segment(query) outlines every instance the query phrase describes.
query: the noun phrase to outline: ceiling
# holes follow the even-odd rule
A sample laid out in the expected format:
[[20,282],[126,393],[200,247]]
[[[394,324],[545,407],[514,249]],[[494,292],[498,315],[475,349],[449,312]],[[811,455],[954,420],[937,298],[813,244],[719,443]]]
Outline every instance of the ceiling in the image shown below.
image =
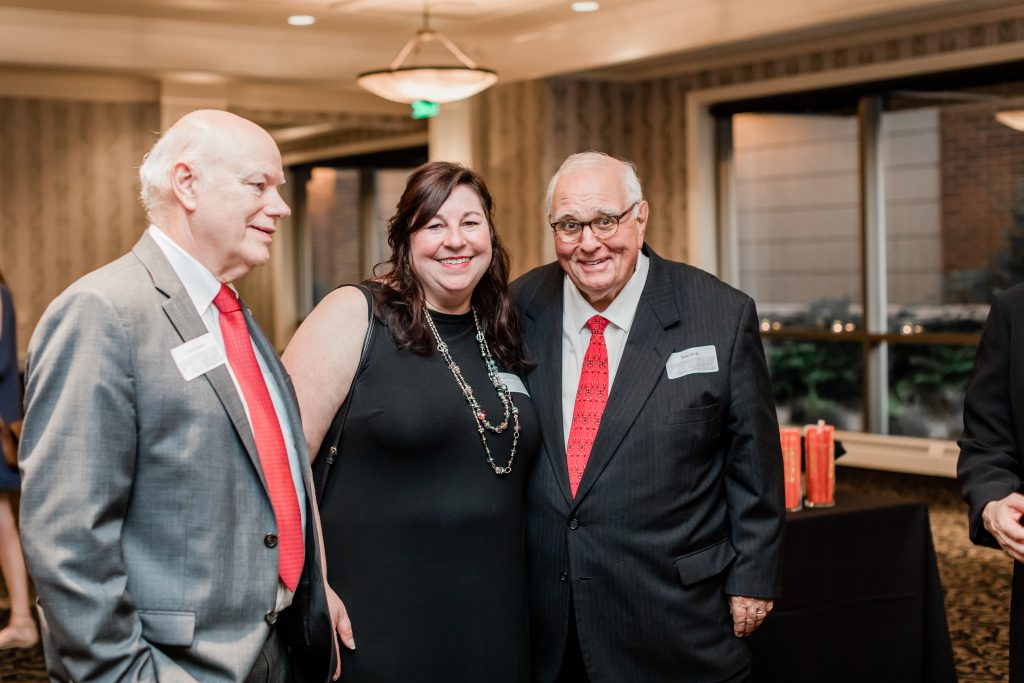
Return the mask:
[[[386,67],[422,22],[423,0],[89,0],[0,0],[0,67],[37,67],[135,75],[160,79],[192,79],[265,84],[286,84],[326,88],[356,96],[355,77],[361,71]],[[601,11],[585,14],[571,12],[568,0],[438,0],[431,2],[431,25],[450,37],[481,66],[496,69],[504,82],[642,63],[658,63],[719,50],[892,25],[917,20],[1014,5],[1011,0],[601,0]],[[318,18],[315,26],[299,28],[286,25],[287,15],[310,14]]]

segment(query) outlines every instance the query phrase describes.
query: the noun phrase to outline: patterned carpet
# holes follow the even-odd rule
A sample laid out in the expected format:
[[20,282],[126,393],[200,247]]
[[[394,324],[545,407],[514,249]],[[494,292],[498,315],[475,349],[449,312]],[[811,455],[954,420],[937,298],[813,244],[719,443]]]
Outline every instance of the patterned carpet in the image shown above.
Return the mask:
[[[931,521],[959,678],[962,683],[1006,681],[1009,594],[1012,562],[999,552],[972,546],[967,539],[965,507],[960,500],[955,481],[842,468],[839,472],[837,497],[849,493],[887,493],[928,501]],[[17,681],[46,682],[41,650],[0,651],[0,682]],[[6,611],[0,609],[0,623],[6,623]]]
[[945,604],[958,676],[961,683],[1004,681],[1008,678],[1007,648],[1009,625],[1010,586],[1013,562],[1001,552],[972,545],[967,538],[966,505],[961,501],[957,485],[954,480],[841,468],[837,473],[837,497],[846,492],[886,493],[927,501],[940,574],[945,595]]

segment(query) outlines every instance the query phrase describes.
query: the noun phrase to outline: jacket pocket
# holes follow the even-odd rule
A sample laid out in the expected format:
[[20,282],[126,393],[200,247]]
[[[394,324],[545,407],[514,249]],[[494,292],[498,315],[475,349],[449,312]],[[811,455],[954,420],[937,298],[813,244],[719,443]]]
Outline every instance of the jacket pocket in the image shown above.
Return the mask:
[[143,637],[148,641],[163,645],[175,647],[190,647],[193,641],[195,626],[195,612],[189,612],[151,610],[138,610],[141,621]]
[[719,412],[719,404],[715,403],[710,405],[670,411],[668,422],[674,424],[701,422],[709,420],[718,416]]
[[675,564],[681,581],[684,586],[689,586],[718,574],[725,570],[736,557],[736,552],[726,538],[716,543],[676,559]]

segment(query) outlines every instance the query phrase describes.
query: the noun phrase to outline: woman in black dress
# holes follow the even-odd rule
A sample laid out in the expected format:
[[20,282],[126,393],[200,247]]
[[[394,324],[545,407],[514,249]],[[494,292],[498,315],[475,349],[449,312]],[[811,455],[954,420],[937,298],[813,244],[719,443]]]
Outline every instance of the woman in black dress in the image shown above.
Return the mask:
[[[508,294],[508,259],[493,228],[491,196],[479,175],[457,164],[433,162],[413,172],[389,226],[390,271],[381,278],[358,287],[342,287],[329,294],[300,327],[283,357],[293,378],[311,453],[328,449],[336,440],[343,402],[350,401],[338,452],[320,501],[329,581],[346,606],[358,648],[342,655],[342,680],[351,683],[518,683],[528,678],[523,496],[525,475],[540,442],[536,416],[521,379],[523,363],[518,327]],[[359,362],[371,306],[373,334],[362,366]]]

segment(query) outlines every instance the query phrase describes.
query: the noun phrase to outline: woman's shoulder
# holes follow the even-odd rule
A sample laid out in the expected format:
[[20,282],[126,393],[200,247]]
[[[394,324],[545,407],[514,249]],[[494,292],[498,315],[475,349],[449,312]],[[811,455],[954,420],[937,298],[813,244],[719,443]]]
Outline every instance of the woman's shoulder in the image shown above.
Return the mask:
[[339,329],[357,328],[360,333],[364,331],[368,317],[369,305],[368,297],[360,287],[353,285],[344,285],[336,288],[328,293],[315,307],[300,326],[296,336],[315,335],[335,335]]
[[365,313],[371,290],[367,288],[365,283],[340,285],[326,295],[317,307],[326,307],[333,312],[353,313],[361,310]]

